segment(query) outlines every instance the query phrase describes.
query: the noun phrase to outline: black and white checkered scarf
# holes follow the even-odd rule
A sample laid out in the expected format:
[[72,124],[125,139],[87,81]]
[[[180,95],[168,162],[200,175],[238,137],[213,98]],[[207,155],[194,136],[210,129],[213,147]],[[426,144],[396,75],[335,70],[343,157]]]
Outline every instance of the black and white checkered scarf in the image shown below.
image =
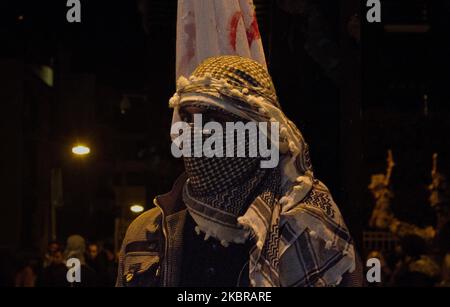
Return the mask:
[[343,274],[354,270],[356,258],[352,239],[340,213],[326,186],[314,177],[308,151],[308,147],[297,127],[282,112],[267,72],[254,61],[234,56],[224,56],[209,59],[202,63],[190,79],[180,78],[177,85],[177,92],[169,103],[174,109],[174,121],[180,121],[178,111],[185,105],[194,103],[198,106],[211,107],[227,112],[249,121],[261,122],[277,121],[280,125],[280,143],[276,144],[280,153],[280,164],[274,169],[259,169],[255,159],[241,160],[234,158],[187,158],[185,164],[189,179],[184,187],[183,198],[200,231],[221,240],[225,245],[229,242],[244,242],[251,235],[256,243],[249,256],[249,275],[252,286],[334,286],[339,284]]
[[[251,233],[249,229],[245,229],[238,223],[237,219],[244,214],[257,196],[266,188],[265,183],[275,179],[272,172],[260,168],[261,157],[237,157],[237,145],[234,149],[234,157],[184,157],[185,170],[188,176],[188,180],[183,190],[183,198],[188,208],[189,212],[197,223],[196,231],[205,233],[206,238],[211,236],[221,241],[225,247],[230,243],[242,243],[246,241]],[[206,108],[204,103],[199,101],[185,105],[211,111],[211,107]],[[250,147],[258,144],[246,137],[245,144],[245,149],[248,153]],[[214,109],[214,112],[219,112],[233,119],[232,115],[220,109]],[[227,152],[227,136],[224,136],[223,145],[223,152]],[[203,138],[197,139],[197,142],[205,140],[208,136],[203,134]],[[234,118],[234,120],[245,121],[241,118]],[[193,132],[192,139],[196,140]],[[191,127],[194,131],[194,126],[190,123]],[[236,137],[232,144],[236,144]]]

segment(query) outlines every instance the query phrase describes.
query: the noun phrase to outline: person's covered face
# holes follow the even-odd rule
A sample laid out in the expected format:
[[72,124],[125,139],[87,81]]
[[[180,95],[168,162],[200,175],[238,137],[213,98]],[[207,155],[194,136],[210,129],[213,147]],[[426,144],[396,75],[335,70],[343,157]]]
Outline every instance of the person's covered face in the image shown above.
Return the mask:
[[[191,126],[195,130],[199,128],[204,130],[200,131],[202,144],[207,144],[212,136],[220,138],[221,142],[215,141],[211,148],[217,149],[221,145],[221,155],[210,157],[204,153],[200,156],[196,156],[192,153],[191,157],[184,157],[185,169],[190,179],[190,185],[194,195],[204,195],[207,193],[215,193],[223,191],[241,184],[254,175],[259,168],[260,160],[259,156],[253,157],[249,157],[250,147],[257,144],[254,136],[249,138],[248,131],[243,142],[245,152],[243,156],[238,155],[239,146],[242,141],[237,140],[237,134],[229,135],[227,131],[227,125],[241,123],[245,125],[248,121],[226,111],[197,105],[195,101],[180,108],[179,113],[181,120]],[[218,123],[222,128],[221,134],[219,131],[203,129],[208,123]],[[191,139],[191,150],[197,147],[198,141],[193,132]],[[201,128],[196,123],[199,119],[199,115],[201,115]],[[232,152],[231,156],[228,152]]]

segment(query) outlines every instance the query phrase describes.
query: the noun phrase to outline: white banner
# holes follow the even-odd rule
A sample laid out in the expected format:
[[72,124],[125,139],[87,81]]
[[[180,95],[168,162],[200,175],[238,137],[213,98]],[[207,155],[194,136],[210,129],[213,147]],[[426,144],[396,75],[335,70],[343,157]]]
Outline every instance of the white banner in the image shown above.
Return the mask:
[[239,55],[245,57],[254,59],[266,67],[266,62],[260,34],[256,18],[253,0],[178,0],[178,7],[177,25],[176,64],[176,78],[183,76],[188,77],[198,65],[205,59],[209,57],[221,55]]

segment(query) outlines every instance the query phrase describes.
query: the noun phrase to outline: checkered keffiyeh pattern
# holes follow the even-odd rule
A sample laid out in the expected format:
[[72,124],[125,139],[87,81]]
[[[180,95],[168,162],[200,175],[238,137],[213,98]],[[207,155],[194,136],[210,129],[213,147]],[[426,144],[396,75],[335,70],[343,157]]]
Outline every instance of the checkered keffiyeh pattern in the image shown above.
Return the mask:
[[[261,184],[268,176],[268,172],[264,170],[256,170],[250,177],[237,184],[231,186],[218,192],[212,192],[200,195],[196,195],[193,191],[193,186],[190,178],[185,187],[184,200],[189,210],[196,215],[202,215],[215,223],[221,224],[231,228],[241,228],[238,224],[237,219],[245,213],[247,209],[263,188]],[[203,208],[205,203],[210,210]],[[208,228],[214,227],[211,224]],[[231,242],[234,240],[228,240]],[[220,181],[218,181],[220,186]]]
[[[233,135],[229,136],[224,134],[222,150],[225,156],[228,144],[233,144],[233,157],[183,157],[185,169],[189,177],[191,191],[193,196],[198,197],[215,194],[222,192],[234,187],[238,186],[251,179],[259,169],[260,161],[260,157],[238,157],[237,135]],[[192,132],[192,139],[194,139],[194,146],[202,146],[203,142],[210,136],[202,134],[202,137],[197,140]],[[250,146],[257,146],[256,140],[250,140],[246,138],[243,147],[248,154]],[[196,106],[202,108],[201,104]],[[191,151],[191,156],[194,154]]]
[[254,286],[274,287],[279,286],[290,287],[334,286],[339,284],[344,273],[352,271],[355,267],[355,258],[353,242],[340,213],[328,190],[321,182],[317,181],[304,199],[288,212],[281,214],[282,207],[271,191],[277,191],[275,187],[267,189],[258,196],[243,217],[250,224],[254,225],[253,229],[263,245],[258,248],[253,249],[250,255],[250,278]]
[[[353,241],[339,211],[328,190],[321,182],[316,182],[308,195],[294,209],[295,215],[288,214],[280,221],[280,250],[284,253],[281,259],[281,273],[283,285],[293,287],[337,285],[341,280],[343,272],[352,271],[355,267],[355,259]],[[293,271],[285,268],[297,268]]]
[[[252,60],[234,56],[221,56],[208,59],[194,71],[193,76],[199,78],[208,76],[216,80],[225,80],[243,94],[244,90],[253,96],[262,98],[269,104],[262,104],[272,118],[285,125],[289,151],[281,154],[279,167],[271,170],[254,169],[253,162],[233,159],[228,161],[224,158],[207,160],[203,158],[186,160],[186,167],[189,178],[184,188],[183,199],[200,230],[225,242],[243,243],[250,235],[255,238],[255,245],[249,256],[249,275],[252,286],[262,287],[283,286],[334,286],[340,283],[344,274],[354,270],[356,263],[356,255],[351,237],[338,208],[325,185],[314,177],[307,145],[298,129],[282,112],[270,76],[262,66]],[[221,107],[225,110],[233,110],[234,114],[257,121],[268,121],[267,117],[258,114],[246,100],[237,101],[235,97],[224,97],[222,92],[212,86],[194,82],[180,89],[178,94],[186,100],[181,99],[180,107],[195,100],[198,105]],[[222,103],[206,99],[197,99],[209,95]]]
[[257,96],[263,97],[270,101],[274,105],[279,106],[277,95],[271,78],[266,69],[260,64],[254,61],[238,56],[220,56],[207,59],[199,65],[193,73],[192,76],[201,78],[209,75],[218,80],[223,79],[237,89],[241,89],[245,88],[249,90],[249,94],[253,94]]
[[215,157],[209,158],[190,158],[186,157],[184,160],[185,168],[190,180],[190,185],[194,196],[201,196],[218,193],[243,183],[247,180],[254,176],[259,167],[260,159],[242,158],[219,158]]

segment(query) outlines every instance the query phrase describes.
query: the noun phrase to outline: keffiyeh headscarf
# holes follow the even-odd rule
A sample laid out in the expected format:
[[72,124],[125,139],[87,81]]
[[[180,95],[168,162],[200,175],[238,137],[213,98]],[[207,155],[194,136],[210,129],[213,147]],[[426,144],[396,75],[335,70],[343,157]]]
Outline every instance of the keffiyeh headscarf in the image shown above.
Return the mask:
[[[211,236],[219,240],[226,246],[231,242],[242,243],[252,237],[256,243],[249,255],[249,275],[252,286],[329,286],[339,284],[343,274],[354,269],[355,257],[353,243],[339,211],[326,187],[314,178],[307,145],[297,127],[282,113],[272,81],[266,70],[255,61],[237,56],[221,56],[206,59],[188,79],[181,77],[177,82],[177,91],[168,104],[174,109],[174,122],[180,121],[179,111],[181,107],[192,106],[220,112],[245,122],[279,122],[279,144],[271,144],[277,147],[280,154],[280,164],[272,169],[260,169],[261,157],[249,158],[184,158],[188,179],[183,190],[183,200],[197,225],[196,230],[205,233],[205,239]],[[252,146],[251,139],[244,145]]]

